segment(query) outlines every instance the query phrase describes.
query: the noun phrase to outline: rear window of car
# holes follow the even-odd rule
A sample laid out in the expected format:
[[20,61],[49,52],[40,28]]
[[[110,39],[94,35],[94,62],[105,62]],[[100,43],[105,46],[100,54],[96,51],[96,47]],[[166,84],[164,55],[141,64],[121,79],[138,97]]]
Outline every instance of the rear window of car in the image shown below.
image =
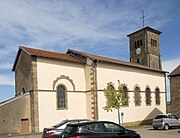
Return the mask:
[[64,130],[65,133],[69,134],[73,131],[74,127],[72,126],[67,126]]
[[167,116],[165,115],[158,115],[155,119],[167,118]]

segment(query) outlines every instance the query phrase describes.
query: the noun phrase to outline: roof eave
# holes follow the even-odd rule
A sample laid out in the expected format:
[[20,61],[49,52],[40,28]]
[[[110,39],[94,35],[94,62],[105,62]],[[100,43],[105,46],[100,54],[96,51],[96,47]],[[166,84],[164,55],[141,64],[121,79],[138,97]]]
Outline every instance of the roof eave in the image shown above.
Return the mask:
[[93,60],[97,60],[97,59],[90,56],[88,56],[80,52],[70,49],[68,49],[66,53],[69,54],[67,53],[72,52],[78,54],[79,54],[87,58],[89,58]]
[[132,33],[127,35],[129,37],[132,35],[137,33],[143,30],[152,30],[150,31],[154,32],[158,34],[159,34],[163,33],[159,31],[148,26],[146,27],[145,27]]
[[132,65],[120,63],[107,61],[99,60],[99,62],[109,63],[114,64],[118,64],[119,65],[132,67],[140,69],[148,70],[158,72],[165,73],[169,73],[169,72],[161,70],[150,68],[145,67],[147,66],[142,67],[144,66],[140,67],[135,65]]
[[168,75],[168,77],[173,77],[180,76],[180,74],[172,74]]
[[28,54],[28,55],[33,56],[33,55],[24,49],[23,46],[19,46],[19,48],[13,65],[12,71],[15,71],[16,65],[19,59],[20,54],[22,50]]

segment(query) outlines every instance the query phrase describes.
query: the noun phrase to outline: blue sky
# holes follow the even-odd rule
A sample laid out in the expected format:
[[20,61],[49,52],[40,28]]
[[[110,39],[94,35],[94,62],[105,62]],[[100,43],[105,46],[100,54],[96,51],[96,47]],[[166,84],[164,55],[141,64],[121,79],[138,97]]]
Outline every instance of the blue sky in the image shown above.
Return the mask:
[[129,61],[129,41],[126,35],[139,29],[142,28],[141,12],[144,8],[145,16],[145,26],[149,26],[162,32],[160,46],[161,44],[161,56],[163,63],[163,69],[170,72],[180,64],[180,34],[179,36],[180,28],[180,0],[101,0],[1,0],[0,3],[0,102],[14,96],[15,94],[14,72],[12,72],[12,67],[20,44],[21,45],[25,45],[31,47],[65,53],[69,48],[103,56]]

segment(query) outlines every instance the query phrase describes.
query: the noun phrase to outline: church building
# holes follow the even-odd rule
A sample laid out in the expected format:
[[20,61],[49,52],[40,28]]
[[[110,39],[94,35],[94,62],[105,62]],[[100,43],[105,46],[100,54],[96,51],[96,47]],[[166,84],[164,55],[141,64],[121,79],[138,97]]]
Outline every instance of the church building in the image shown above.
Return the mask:
[[26,46],[20,46],[12,69],[15,73],[15,97],[0,103],[0,121],[2,125],[0,125],[0,134],[18,133],[35,133],[42,132],[43,128],[51,126],[65,119],[79,119],[102,120],[109,120],[118,123],[118,114],[117,110],[112,110],[112,112],[106,112],[103,108],[106,104],[106,99],[103,91],[108,85],[112,85],[117,91],[118,85],[118,80],[123,86],[124,94],[126,101],[124,105],[120,108],[120,112],[123,113],[123,123],[148,124],[158,113],[166,113],[166,72],[162,70],[160,54],[160,36],[161,32],[150,27],[146,27],[128,35],[130,44],[130,62],[109,58],[71,49],[68,49],[66,53],[60,53],[38,49],[30,48]]

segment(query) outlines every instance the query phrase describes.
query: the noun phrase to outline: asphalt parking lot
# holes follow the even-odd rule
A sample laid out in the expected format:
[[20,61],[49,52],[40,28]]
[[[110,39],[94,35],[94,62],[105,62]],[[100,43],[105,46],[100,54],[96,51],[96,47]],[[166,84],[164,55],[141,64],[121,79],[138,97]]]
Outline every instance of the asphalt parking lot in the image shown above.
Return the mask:
[[[138,132],[140,134],[142,138],[180,138],[180,129],[171,129],[167,131],[165,130],[155,130],[150,127],[146,127],[148,128],[136,128],[132,129],[134,128],[131,129],[134,130]],[[0,136],[0,138],[42,138],[42,136],[40,135],[30,135],[18,136],[14,136],[10,135],[8,136]]]
[[155,130],[151,128],[141,128],[137,129],[132,129],[136,131],[140,134],[142,138],[180,138],[180,129],[176,128],[177,129],[172,129],[165,131],[167,130]]

